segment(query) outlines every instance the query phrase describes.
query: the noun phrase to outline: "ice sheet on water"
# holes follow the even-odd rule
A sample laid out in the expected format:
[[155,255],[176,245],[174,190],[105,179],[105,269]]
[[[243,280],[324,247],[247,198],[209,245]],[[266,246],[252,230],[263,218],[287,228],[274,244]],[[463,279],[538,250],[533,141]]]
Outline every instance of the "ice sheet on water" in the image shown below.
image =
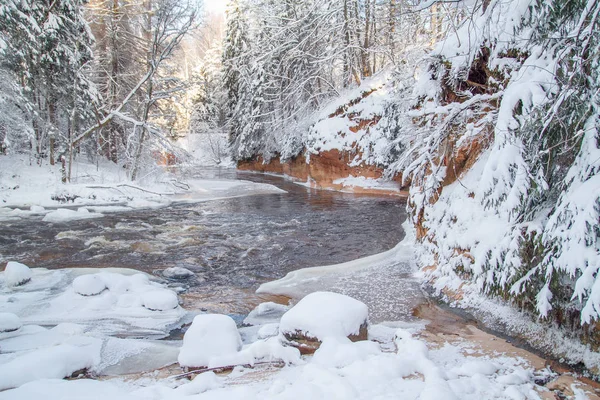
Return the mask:
[[[258,288],[257,293],[266,293],[289,296],[296,299],[300,299],[310,293],[318,291],[330,291],[348,295],[367,304],[371,321],[378,323],[382,321],[412,319],[412,309],[422,301],[423,297],[419,282],[413,275],[416,269],[414,262],[414,252],[412,244],[408,241],[403,241],[392,249],[382,253],[340,264],[302,269],[291,272],[281,279],[263,284]],[[404,225],[407,231],[408,226]]]
[[95,371],[101,375],[117,375],[132,374],[155,370],[171,364],[176,363],[179,352],[179,343],[172,343],[161,341],[151,341],[130,339],[110,338],[105,338],[101,354],[101,362],[95,366]]
[[[7,312],[17,314],[24,324],[55,325],[67,322],[84,325],[86,332],[141,337],[163,337],[168,335],[170,330],[182,324],[187,314],[177,303],[177,296],[171,291],[167,294],[160,284],[149,280],[147,275],[132,270],[120,269],[73,269],[51,270],[36,268],[31,270],[32,280],[25,285],[14,287],[6,285],[4,273],[0,273],[0,312]],[[107,288],[96,295],[90,295],[98,290],[90,290],[88,279],[99,281]],[[144,308],[144,296],[147,292],[163,294],[155,299],[145,301],[155,308]],[[81,295],[76,289],[89,294]]]

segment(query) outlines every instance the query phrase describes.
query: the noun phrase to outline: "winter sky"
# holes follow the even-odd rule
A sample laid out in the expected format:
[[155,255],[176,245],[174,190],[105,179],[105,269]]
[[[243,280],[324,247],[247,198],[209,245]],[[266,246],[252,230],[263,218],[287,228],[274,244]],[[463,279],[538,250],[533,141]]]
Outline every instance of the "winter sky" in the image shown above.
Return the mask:
[[227,1],[228,0],[204,0],[204,5],[205,9],[207,12],[216,13],[224,13]]

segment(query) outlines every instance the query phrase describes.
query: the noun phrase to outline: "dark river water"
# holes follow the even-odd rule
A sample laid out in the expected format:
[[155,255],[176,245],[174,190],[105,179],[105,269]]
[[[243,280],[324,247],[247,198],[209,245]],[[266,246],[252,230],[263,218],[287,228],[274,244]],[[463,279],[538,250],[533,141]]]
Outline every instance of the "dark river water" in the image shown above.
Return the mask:
[[290,182],[278,177],[225,170],[196,170],[195,178],[240,179],[273,184],[288,193],[250,196],[191,204],[177,204],[160,209],[108,214],[103,218],[54,224],[42,222],[40,217],[4,222],[0,234],[0,267],[11,259],[35,267],[55,268],[76,267],[115,267],[130,268],[161,276],[161,271],[172,266],[184,267],[196,273],[196,277],[186,281],[168,281],[170,286],[181,290],[187,306],[234,314],[248,313],[257,303],[270,299],[253,293],[261,283],[283,277],[287,273],[301,268],[339,263],[382,252],[394,247],[405,236],[401,224],[406,219],[405,204],[401,199],[391,197],[363,196],[311,189]]

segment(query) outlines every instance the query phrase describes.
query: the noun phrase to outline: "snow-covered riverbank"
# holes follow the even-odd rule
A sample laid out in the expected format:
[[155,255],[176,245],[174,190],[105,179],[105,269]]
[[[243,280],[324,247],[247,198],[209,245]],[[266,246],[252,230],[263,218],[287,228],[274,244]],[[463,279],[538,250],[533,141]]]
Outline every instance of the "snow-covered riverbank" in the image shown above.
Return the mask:
[[38,215],[46,222],[63,222],[80,219],[99,218],[105,213],[128,211],[141,208],[160,208],[175,203],[186,203],[260,194],[284,193],[283,191],[271,185],[238,180],[225,180],[181,179],[176,175],[159,168],[152,173],[135,182],[129,181],[125,170],[112,163],[104,162],[99,169],[97,165],[84,162],[75,162],[71,182],[67,184],[62,182],[62,172],[59,165],[51,168],[45,165],[41,167],[26,156],[15,155],[0,157],[0,220],[9,220]]
[[[190,347],[200,352],[213,342],[216,349],[229,331],[243,339],[243,347],[222,350],[228,354],[215,354],[204,363],[208,365],[247,365],[278,360],[285,366],[281,369],[272,366],[236,367],[229,375],[216,375],[211,371],[199,375],[191,381],[177,377],[155,378],[152,371],[175,361],[182,343],[113,337],[118,322],[159,331],[169,324],[182,323],[187,313],[178,306],[152,307],[144,302],[148,294],[168,290],[148,280],[146,276],[125,271],[33,271],[30,281],[20,286],[10,285],[10,271],[2,273],[1,311],[15,313],[23,326],[6,326],[0,337],[0,391],[0,399],[107,399],[177,399],[182,398],[241,399],[294,398],[352,399],[395,398],[447,399],[538,398],[544,388],[535,384],[535,380],[549,377],[548,370],[537,371],[523,359],[503,355],[491,356],[478,354],[476,346],[466,342],[433,347],[413,336],[424,329],[424,323],[393,322],[369,326],[369,341],[352,342],[344,337],[349,328],[337,329],[336,323],[346,321],[345,313],[353,313],[353,308],[338,310],[337,319],[330,320],[311,319],[311,315],[322,313],[323,305],[309,304],[286,319],[286,326],[307,324],[316,332],[321,332],[323,343],[313,356],[302,356],[296,349],[281,346],[284,340],[278,329],[281,313],[273,312],[277,307],[265,305],[258,308],[246,322],[258,324],[238,329],[220,324],[206,324],[192,332],[181,350],[190,359]],[[109,380],[82,379],[68,381],[57,379],[84,371],[90,376],[113,375]],[[119,378],[120,374],[141,372],[140,367],[147,373],[134,380]],[[201,341],[190,344],[200,332]],[[192,350],[192,359],[203,358]],[[101,282],[102,290],[92,290]],[[210,335],[211,328],[221,335]]]
[[[165,336],[170,329],[190,321],[197,312],[184,310],[171,300],[175,294],[156,280],[130,270],[46,270],[13,268],[0,274],[0,312],[2,324],[0,338],[0,391],[0,399],[165,399],[369,399],[382,398],[431,399],[551,399],[557,386],[544,385],[557,378],[540,359],[501,341],[491,346],[455,331],[452,335],[431,333],[426,320],[390,321],[368,326],[368,340],[353,342],[344,337],[352,330],[345,323],[359,324],[363,318],[362,307],[340,305],[331,308],[331,301],[305,303],[302,310],[269,303],[262,304],[245,319],[245,326],[237,328],[227,316],[210,317],[195,323],[184,341],[157,341],[150,338]],[[302,356],[294,347],[288,347],[284,331],[307,330],[319,335],[322,345],[313,355]],[[195,360],[208,366],[236,366],[231,373],[204,372],[189,380],[190,374],[182,376],[177,361]],[[307,285],[329,275],[333,269],[344,275],[339,266],[318,268],[294,274],[283,281],[287,285],[294,281]],[[398,255],[398,248],[389,252],[353,262],[349,272],[370,271],[368,264],[385,264],[385,260]],[[560,390],[575,399],[592,398],[591,388],[573,380]],[[324,318],[328,308],[336,311],[335,318]],[[81,374],[77,380],[61,380],[74,374]],[[210,356],[202,357],[207,348],[212,350]],[[314,299],[328,299],[328,293]],[[493,343],[494,338],[488,334],[487,341]],[[357,320],[354,309],[361,310]],[[285,286],[278,282],[270,287]]]

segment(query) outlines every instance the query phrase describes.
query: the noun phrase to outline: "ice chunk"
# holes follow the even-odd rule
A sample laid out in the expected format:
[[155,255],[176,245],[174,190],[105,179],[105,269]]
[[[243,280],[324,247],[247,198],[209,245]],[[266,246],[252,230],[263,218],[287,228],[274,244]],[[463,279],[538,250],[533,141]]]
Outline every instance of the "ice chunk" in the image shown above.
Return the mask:
[[97,295],[107,289],[105,281],[97,274],[91,275],[84,275],[77,277],[73,280],[73,288],[75,291],[77,293],[84,296],[92,296]]
[[242,341],[234,320],[230,316],[215,314],[202,314],[195,317],[192,324],[184,336],[183,343],[178,359],[180,365],[186,367],[204,367],[209,365],[212,358],[224,356],[236,353],[241,349]]
[[22,327],[22,323],[17,315],[10,313],[0,313],[0,333],[13,332],[18,330]]
[[146,308],[153,311],[165,311],[177,308],[179,304],[177,296],[173,291],[166,289],[156,289],[145,292],[141,295],[142,305]]
[[181,267],[172,267],[165,269],[162,273],[164,277],[172,279],[185,279],[194,276],[193,272],[185,268]]
[[30,281],[32,274],[30,268],[27,266],[17,262],[11,261],[7,263],[4,273],[4,279],[7,286],[19,286],[24,284]]
[[309,337],[321,340],[327,337],[346,337],[359,334],[362,326],[366,325],[368,318],[368,309],[365,304],[348,296],[330,292],[316,292],[306,296],[292,308],[284,314],[281,320],[279,329],[281,333],[293,335],[300,332]]
[[262,325],[267,323],[271,323],[279,321],[283,314],[289,310],[288,306],[271,302],[260,303],[254,310],[252,310],[244,320],[243,323],[247,325]]
[[49,213],[45,215],[42,221],[47,222],[55,223],[59,223],[71,221],[76,220],[86,219],[103,217],[103,214],[90,212],[86,208],[81,208],[75,211],[68,209],[58,209]]
[[37,214],[41,214],[45,212],[46,210],[44,207],[35,205],[33,205],[30,207],[30,211],[33,213]]

